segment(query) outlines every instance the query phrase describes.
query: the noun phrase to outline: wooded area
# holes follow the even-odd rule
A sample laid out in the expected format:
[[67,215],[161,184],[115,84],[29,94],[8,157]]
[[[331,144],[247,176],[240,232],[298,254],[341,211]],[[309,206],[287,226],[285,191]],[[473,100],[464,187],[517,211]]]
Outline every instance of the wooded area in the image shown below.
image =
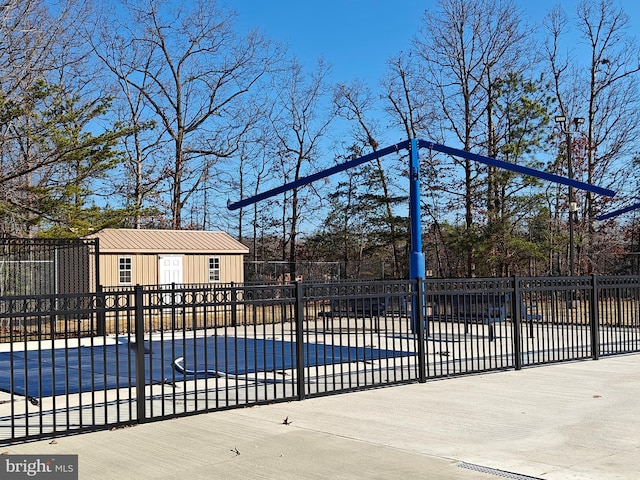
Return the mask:
[[614,200],[574,190],[572,202],[567,188],[441,154],[421,152],[423,234],[427,271],[440,277],[570,274],[569,226],[572,222],[576,274],[639,273],[640,225],[636,212],[599,222],[597,215],[637,202],[640,95],[640,51],[626,13],[612,0],[585,0],[572,12],[555,6],[540,25],[532,25],[513,0],[441,0],[426,12],[411,44],[386,62],[386,75],[374,86],[357,79],[333,85],[328,60],[306,66],[292,53],[257,30],[245,32],[238,28],[236,13],[219,1],[203,0],[182,3],[159,0],[0,0],[0,235],[16,237],[80,237],[108,227],[226,230],[251,247],[251,262],[276,261],[285,263],[293,278],[298,264],[315,261],[339,264],[340,278],[408,277],[407,152],[360,166],[324,183],[306,186],[239,211],[228,212],[227,201],[240,199],[409,138],[421,138],[585,181],[618,191]]

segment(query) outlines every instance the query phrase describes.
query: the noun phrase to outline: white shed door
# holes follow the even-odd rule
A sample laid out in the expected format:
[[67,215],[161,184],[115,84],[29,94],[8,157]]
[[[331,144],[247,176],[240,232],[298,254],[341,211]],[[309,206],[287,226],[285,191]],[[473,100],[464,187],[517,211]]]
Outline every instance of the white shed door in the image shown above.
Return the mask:
[[159,258],[159,274],[160,284],[169,284],[174,283],[179,284],[183,284],[183,266],[182,257],[178,256],[163,256]]

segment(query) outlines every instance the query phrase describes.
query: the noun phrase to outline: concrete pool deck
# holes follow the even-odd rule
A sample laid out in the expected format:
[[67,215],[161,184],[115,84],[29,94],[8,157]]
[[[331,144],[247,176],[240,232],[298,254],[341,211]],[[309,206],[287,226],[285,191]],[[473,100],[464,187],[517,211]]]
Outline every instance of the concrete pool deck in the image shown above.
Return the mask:
[[78,454],[80,479],[256,479],[495,479],[499,478],[564,480],[569,479],[640,479],[640,355],[624,355],[591,360],[462,377],[308,399],[302,402],[288,402],[198,415],[128,427],[2,447],[2,454]]

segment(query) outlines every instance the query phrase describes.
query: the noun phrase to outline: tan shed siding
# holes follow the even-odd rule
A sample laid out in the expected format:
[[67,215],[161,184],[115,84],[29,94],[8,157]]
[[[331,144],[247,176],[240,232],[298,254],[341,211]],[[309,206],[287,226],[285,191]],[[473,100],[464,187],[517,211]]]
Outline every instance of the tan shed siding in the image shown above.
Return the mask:
[[191,283],[207,283],[206,272],[206,263],[208,256],[198,255],[184,255],[183,262],[183,268],[184,282],[188,284]]
[[221,257],[221,282],[226,283],[234,282],[243,283],[244,281],[244,274],[243,255],[226,255]]
[[[94,278],[95,280],[95,286],[102,285],[102,280],[101,278],[97,278],[96,266],[95,261],[95,253],[92,252],[90,255],[89,270],[90,278]],[[101,265],[97,265],[98,271],[101,271],[102,269]]]
[[158,283],[158,255],[128,254],[100,254],[100,270],[101,284],[104,286],[119,286],[119,258],[124,257],[129,257],[132,261],[132,281],[131,285],[152,285]]
[[[117,277],[114,276],[113,271],[112,261],[113,257],[111,255],[107,256],[108,255],[100,254],[99,260],[100,278],[98,279],[98,283],[103,286],[107,286],[118,285],[113,281],[117,282]],[[116,268],[116,276],[117,274],[117,266]],[[115,261],[117,262],[117,257]]]
[[[159,258],[165,255],[152,254],[110,253],[100,253],[100,284],[104,286],[119,286],[119,257],[128,257],[132,259],[132,285],[151,285],[158,284],[159,280],[158,276]],[[210,257],[220,257],[220,283],[236,282],[241,284],[244,280],[243,255],[217,254],[213,253],[204,255],[175,255],[183,258],[183,283],[209,283],[209,277],[208,262]]]
[[159,276],[158,272],[159,266],[159,256],[152,254],[141,254],[133,256],[134,260],[134,270],[133,274],[134,282],[141,285],[149,285],[158,284],[159,280]]
[[243,282],[243,257],[239,255],[214,254],[203,255],[184,255],[184,279],[185,283],[209,283],[209,257],[216,257],[220,259],[220,283],[238,282],[239,283]]

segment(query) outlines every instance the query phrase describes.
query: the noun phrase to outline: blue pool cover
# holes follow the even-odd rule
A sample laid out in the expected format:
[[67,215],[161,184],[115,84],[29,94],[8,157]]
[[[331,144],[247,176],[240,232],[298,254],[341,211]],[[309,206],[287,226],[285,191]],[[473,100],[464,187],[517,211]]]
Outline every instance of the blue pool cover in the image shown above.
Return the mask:
[[[0,390],[35,398],[117,388],[133,387],[136,383],[135,346],[125,341],[117,344],[56,349],[48,349],[6,352],[0,352]],[[295,343],[286,341],[231,337],[202,337],[172,341],[154,341],[145,343],[145,383],[173,382],[218,372],[222,375],[240,375],[279,371],[296,367]],[[372,348],[309,343],[304,343],[304,363],[306,367],[406,356],[407,352]],[[184,367],[196,375],[186,375],[174,369],[173,362],[182,356]]]

